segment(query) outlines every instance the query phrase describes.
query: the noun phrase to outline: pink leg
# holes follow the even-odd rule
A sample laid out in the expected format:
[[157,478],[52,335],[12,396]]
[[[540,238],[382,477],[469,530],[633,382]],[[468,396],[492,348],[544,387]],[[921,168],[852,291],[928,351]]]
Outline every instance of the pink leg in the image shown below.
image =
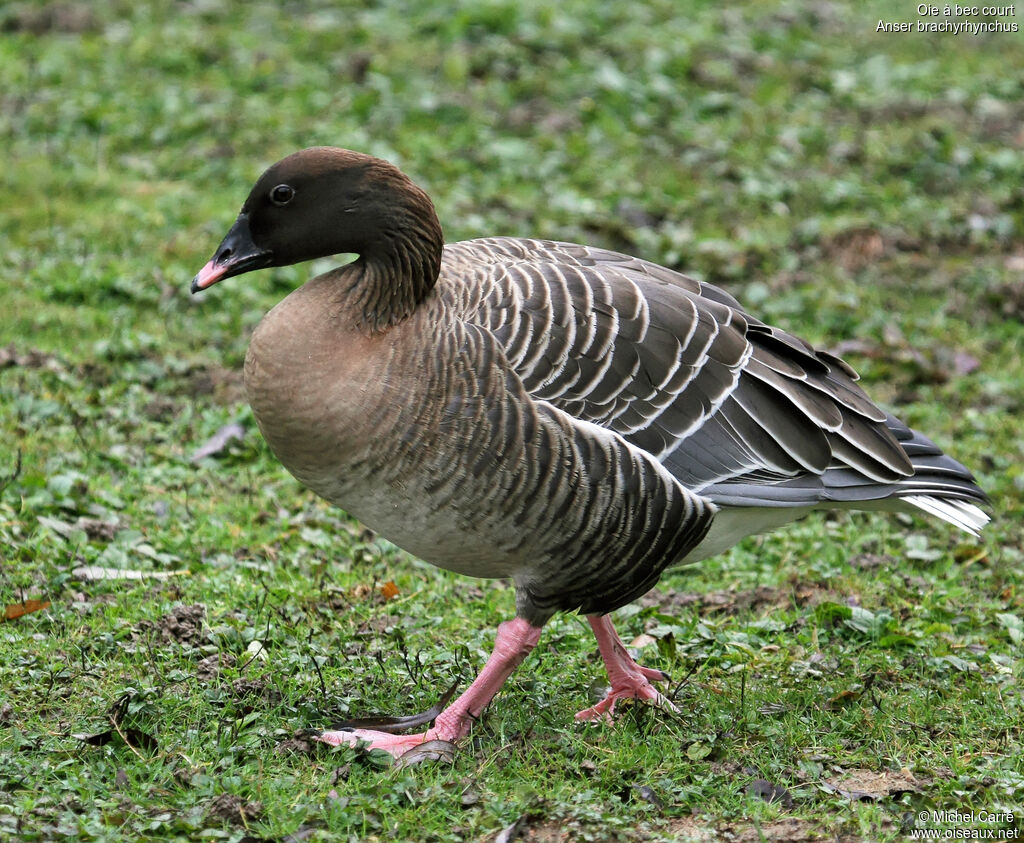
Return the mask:
[[642,667],[630,657],[615,630],[609,616],[589,615],[588,620],[596,637],[600,653],[605,664],[611,687],[605,698],[595,705],[576,714],[576,720],[593,720],[603,717],[610,721],[617,699],[646,699],[675,711],[675,707],[651,685],[651,681],[664,681],[669,677],[661,671]]
[[424,733],[409,735],[396,735],[365,729],[324,732],[318,739],[331,745],[369,743],[368,749],[383,749],[397,758],[413,747],[430,740],[455,741],[467,735],[471,726],[517,666],[521,663],[537,644],[542,628],[533,626],[519,617],[499,625],[494,649],[483,669],[467,690],[435,719],[433,727]]

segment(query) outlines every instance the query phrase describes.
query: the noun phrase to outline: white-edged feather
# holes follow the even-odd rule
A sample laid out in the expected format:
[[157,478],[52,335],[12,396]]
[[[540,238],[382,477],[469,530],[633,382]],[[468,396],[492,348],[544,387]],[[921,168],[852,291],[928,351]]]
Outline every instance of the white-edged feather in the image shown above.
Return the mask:
[[980,537],[980,530],[990,521],[990,517],[976,505],[961,500],[940,498],[928,495],[909,495],[900,499],[938,518],[959,528],[975,537]]

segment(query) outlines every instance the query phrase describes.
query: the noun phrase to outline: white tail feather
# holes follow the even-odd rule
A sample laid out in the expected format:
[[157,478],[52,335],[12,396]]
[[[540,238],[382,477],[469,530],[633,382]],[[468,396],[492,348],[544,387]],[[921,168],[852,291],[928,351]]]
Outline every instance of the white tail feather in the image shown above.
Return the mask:
[[955,526],[976,537],[980,537],[980,530],[989,522],[990,518],[985,512],[975,505],[961,500],[943,498],[927,495],[909,495],[900,499],[942,520]]

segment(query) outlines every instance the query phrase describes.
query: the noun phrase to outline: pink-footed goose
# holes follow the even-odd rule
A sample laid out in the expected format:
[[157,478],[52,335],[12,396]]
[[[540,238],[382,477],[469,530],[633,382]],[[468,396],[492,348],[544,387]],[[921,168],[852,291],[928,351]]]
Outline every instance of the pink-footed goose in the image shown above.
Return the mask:
[[516,618],[499,625],[494,651],[474,683],[421,734],[397,735],[363,729],[327,731],[320,738],[333,744],[364,742],[397,756],[427,739],[460,739],[539,638],[543,624],[559,609],[587,615],[612,685],[606,698],[576,718],[608,717],[619,698],[665,701],[651,683],[666,677],[631,660],[606,614],[651,590],[666,568],[716,555],[747,535],[776,527],[818,508],[921,510],[975,535],[989,518],[976,504],[987,500],[966,468],[868,399],[845,362],[753,317],[729,293],[641,259],[583,245],[500,237],[445,244],[430,198],[391,163],[337,148],[310,148],[288,156],[261,175],[215,255],[192,280],[193,293],[236,274],[351,252],[359,259],[312,279],[271,309],[253,335],[245,364],[245,384],[256,419],[273,452],[299,481],[409,552],[438,566],[471,576],[511,578],[516,588]]

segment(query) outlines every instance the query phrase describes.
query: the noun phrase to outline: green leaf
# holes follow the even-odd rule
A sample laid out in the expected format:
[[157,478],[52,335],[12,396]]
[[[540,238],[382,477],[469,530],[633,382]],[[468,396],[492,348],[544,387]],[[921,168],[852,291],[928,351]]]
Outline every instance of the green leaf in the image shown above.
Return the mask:
[[854,616],[851,607],[837,603],[827,601],[819,604],[815,609],[815,616],[819,622],[827,625],[831,625],[841,620],[849,620]]
[[1011,640],[1014,644],[1019,646],[1024,645],[1024,620],[1015,615],[1007,613],[997,613],[996,618],[999,623],[1007,632]]
[[711,754],[713,750],[713,746],[709,743],[702,741],[695,741],[688,746],[686,750],[686,754],[689,759],[693,761],[698,761],[702,760]]

